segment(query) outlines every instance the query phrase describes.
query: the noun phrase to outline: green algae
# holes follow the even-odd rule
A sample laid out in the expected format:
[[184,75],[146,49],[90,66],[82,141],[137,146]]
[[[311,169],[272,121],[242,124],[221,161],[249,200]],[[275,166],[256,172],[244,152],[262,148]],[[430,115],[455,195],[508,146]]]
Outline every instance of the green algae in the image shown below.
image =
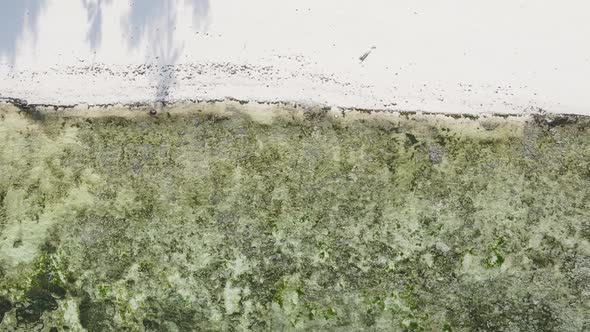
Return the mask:
[[539,115],[519,118],[451,118],[440,115],[343,113],[325,109],[219,104],[180,105],[153,117],[144,109],[43,111],[33,117],[3,105],[0,116],[0,330],[19,331],[39,330],[108,331],[324,330],[353,331],[577,331],[590,330],[590,119]]

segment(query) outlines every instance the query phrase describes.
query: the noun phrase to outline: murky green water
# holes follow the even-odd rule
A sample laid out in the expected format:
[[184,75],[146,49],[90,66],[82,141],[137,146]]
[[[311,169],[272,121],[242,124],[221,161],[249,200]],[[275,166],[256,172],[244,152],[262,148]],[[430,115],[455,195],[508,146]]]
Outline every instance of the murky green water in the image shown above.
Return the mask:
[[151,116],[145,111],[111,110],[44,112],[30,116],[4,104],[0,112],[0,331],[207,331],[224,330],[287,331],[590,331],[590,120],[548,117],[459,119],[430,115],[372,115],[269,107],[263,111],[232,104],[207,104],[174,108],[167,113]]

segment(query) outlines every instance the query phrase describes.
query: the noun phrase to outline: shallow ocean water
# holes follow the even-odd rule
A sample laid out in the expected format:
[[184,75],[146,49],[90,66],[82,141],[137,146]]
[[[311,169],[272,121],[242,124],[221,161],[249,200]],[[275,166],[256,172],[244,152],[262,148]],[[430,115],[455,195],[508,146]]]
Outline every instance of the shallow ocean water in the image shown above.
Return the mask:
[[450,331],[582,331],[590,329],[590,123],[586,117],[540,115],[521,117],[458,117],[404,113],[367,113],[288,105],[251,106],[234,103],[175,105],[154,116],[144,108],[24,111],[0,104],[0,331],[201,331],[205,330]]

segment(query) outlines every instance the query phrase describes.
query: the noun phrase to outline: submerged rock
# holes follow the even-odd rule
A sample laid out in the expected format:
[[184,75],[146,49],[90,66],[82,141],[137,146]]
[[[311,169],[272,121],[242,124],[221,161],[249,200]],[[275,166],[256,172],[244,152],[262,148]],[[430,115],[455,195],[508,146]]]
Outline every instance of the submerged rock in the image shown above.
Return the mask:
[[1,324],[3,320],[6,313],[10,311],[12,308],[12,304],[9,299],[8,299],[4,297],[0,297],[0,322]]

